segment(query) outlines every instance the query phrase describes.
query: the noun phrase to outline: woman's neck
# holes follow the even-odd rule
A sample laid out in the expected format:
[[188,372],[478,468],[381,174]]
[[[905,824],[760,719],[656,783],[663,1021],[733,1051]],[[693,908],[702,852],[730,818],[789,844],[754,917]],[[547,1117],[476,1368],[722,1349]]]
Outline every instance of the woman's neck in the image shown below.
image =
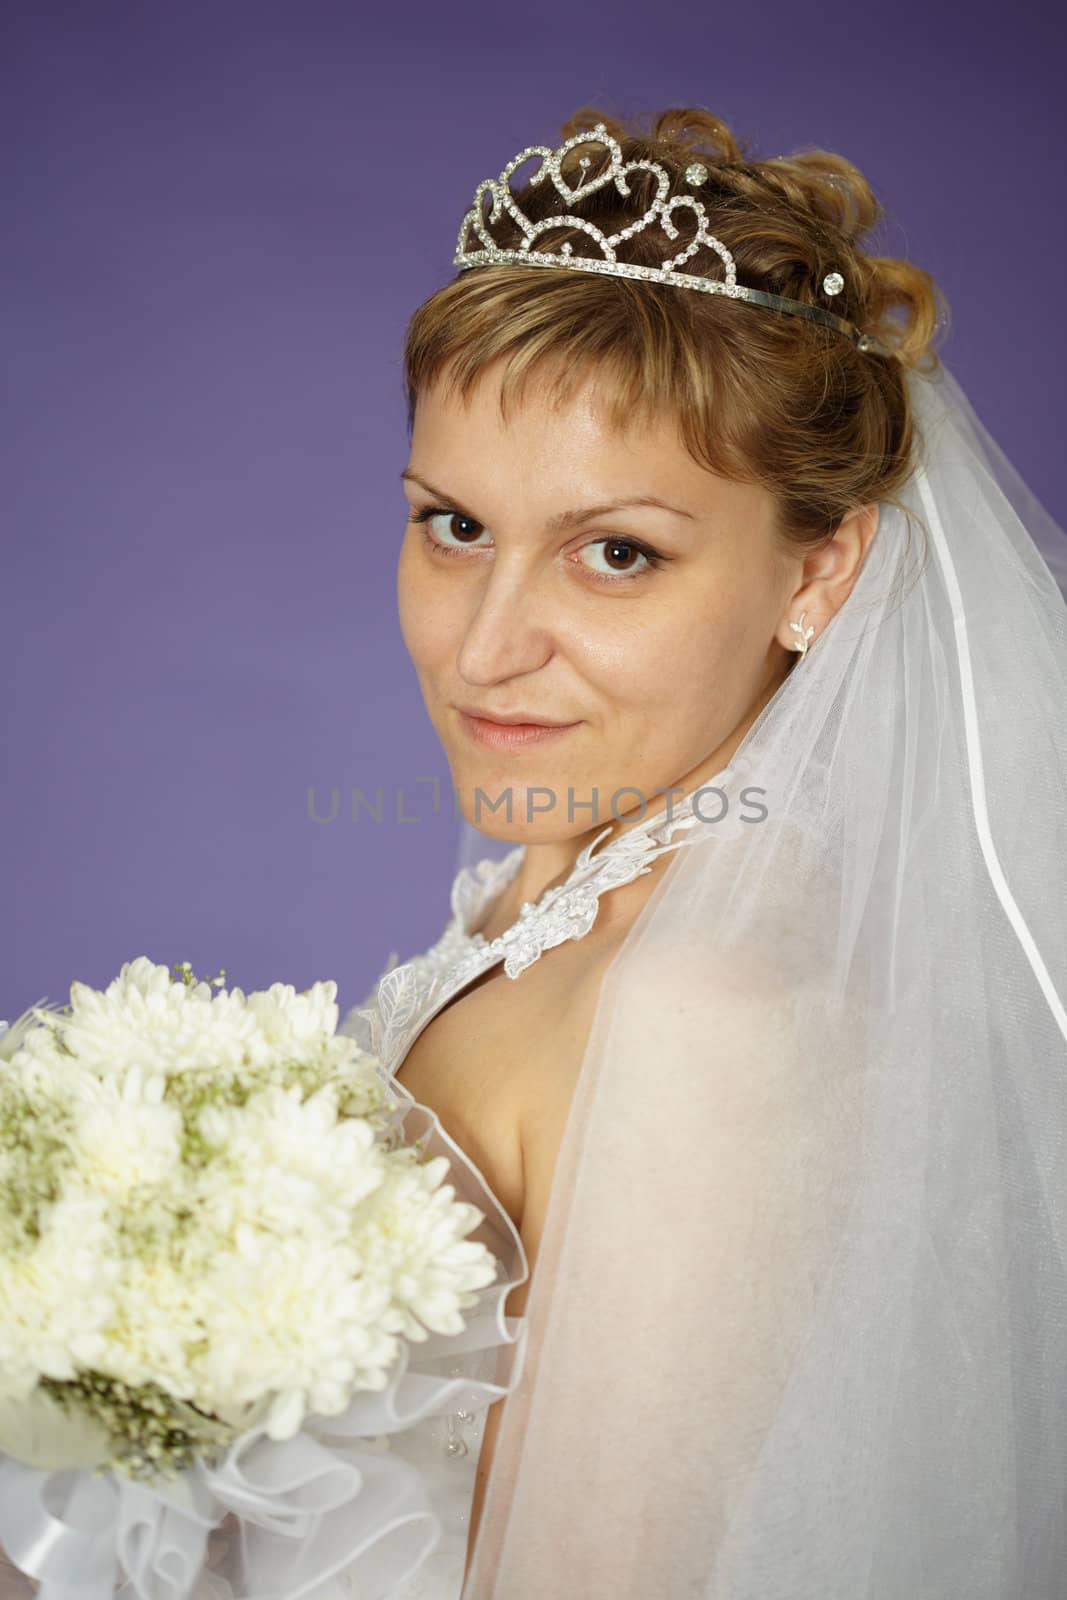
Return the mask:
[[682,798],[719,777],[732,758],[757,717],[781,686],[784,677],[772,683],[761,695],[754,706],[726,740],[691,771],[647,795],[644,810],[639,805],[617,817],[603,818],[581,834],[563,839],[529,843],[516,875],[502,895],[498,907],[502,914],[516,917],[523,902],[537,902],[546,891],[566,881],[583,849],[606,830],[610,829],[597,847],[598,852],[626,831],[677,808]]

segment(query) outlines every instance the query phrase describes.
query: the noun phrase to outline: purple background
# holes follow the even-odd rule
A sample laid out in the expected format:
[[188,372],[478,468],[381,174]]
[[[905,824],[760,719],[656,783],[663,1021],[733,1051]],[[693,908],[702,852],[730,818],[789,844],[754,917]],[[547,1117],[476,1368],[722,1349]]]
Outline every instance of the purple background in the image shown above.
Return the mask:
[[[396,625],[394,572],[404,521],[398,475],[407,457],[399,363],[403,325],[414,304],[450,277],[456,228],[476,185],[527,142],[556,142],[560,122],[583,102],[628,114],[693,103],[715,110],[765,156],[812,144],[842,151],[866,172],[892,217],[884,248],[928,266],[945,287],[954,320],[943,353],[993,433],[1059,521],[1067,520],[1060,398],[1067,355],[1058,286],[1067,245],[1062,197],[1064,55],[1052,6],[695,4],[404,6],[373,16],[358,3],[8,3],[0,23],[5,411],[3,420],[4,898],[0,1017],[46,996],[64,1002],[72,977],[101,986],[134,954],[191,964],[246,987],[336,977],[342,1007],[358,1002],[394,948],[411,955],[437,937],[446,917],[458,833],[447,806],[435,817],[425,777],[449,778]],[[349,820],[350,791],[385,788],[384,820]],[[309,788],[327,817],[334,785],[341,805],[334,823],[310,820]],[[398,786],[413,824],[394,820]]]

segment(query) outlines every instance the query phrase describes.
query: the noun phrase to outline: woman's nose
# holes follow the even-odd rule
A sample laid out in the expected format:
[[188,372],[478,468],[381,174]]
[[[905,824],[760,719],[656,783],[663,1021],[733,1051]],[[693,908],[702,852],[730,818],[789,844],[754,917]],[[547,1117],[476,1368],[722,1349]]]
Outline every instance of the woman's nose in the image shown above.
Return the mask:
[[504,563],[497,564],[478,590],[464,631],[457,660],[458,671],[466,682],[483,685],[534,671],[549,659],[553,649],[549,597],[545,587],[528,571],[507,570]]

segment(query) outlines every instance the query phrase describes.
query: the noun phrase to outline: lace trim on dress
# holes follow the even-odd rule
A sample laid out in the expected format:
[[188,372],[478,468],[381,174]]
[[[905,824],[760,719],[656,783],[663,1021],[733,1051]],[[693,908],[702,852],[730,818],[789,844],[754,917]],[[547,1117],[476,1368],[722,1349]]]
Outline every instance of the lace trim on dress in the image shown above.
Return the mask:
[[450,897],[452,915],[440,939],[428,951],[398,965],[396,951],[365,1003],[347,1015],[341,1029],[379,1057],[388,1076],[392,1077],[420,1031],[446,1003],[475,978],[502,960],[506,976],[515,980],[549,948],[584,937],[595,923],[600,895],[644,875],[656,857],[702,838],[691,831],[704,819],[693,810],[694,795],[686,795],[682,801],[613,837],[598,853],[595,849],[611,830],[610,824],[582,849],[564,882],[546,890],[536,902],[524,901],[515,922],[494,940],[469,930],[516,875],[527,848],[520,845],[498,860],[485,859],[456,873]]

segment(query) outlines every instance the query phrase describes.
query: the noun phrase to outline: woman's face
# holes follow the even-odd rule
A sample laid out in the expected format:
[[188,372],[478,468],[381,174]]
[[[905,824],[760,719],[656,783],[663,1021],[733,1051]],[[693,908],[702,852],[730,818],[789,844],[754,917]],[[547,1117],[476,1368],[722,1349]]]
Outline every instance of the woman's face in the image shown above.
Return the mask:
[[[614,431],[601,416],[588,382],[561,406],[533,385],[505,424],[499,412],[499,374],[489,368],[466,403],[439,383],[419,396],[405,484],[411,511],[397,571],[400,623],[432,721],[445,747],[463,815],[489,837],[531,843],[577,838],[621,817],[662,809],[665,789],[687,789],[721,771],[754,716],[781,682],[789,664],[787,610],[798,570],[772,538],[773,500],[766,490],[721,479],[694,462],[671,422]],[[481,735],[463,712],[568,725],[532,743]]]

